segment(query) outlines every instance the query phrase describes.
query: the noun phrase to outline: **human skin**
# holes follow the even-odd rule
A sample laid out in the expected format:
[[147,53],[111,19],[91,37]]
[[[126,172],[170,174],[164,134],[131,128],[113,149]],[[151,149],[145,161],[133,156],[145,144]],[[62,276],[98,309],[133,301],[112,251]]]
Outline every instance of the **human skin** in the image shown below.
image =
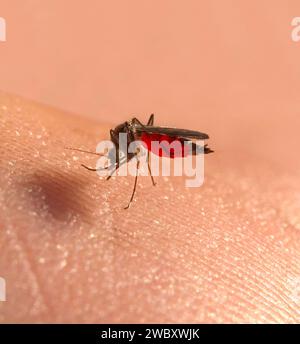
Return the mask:
[[[149,177],[140,177],[134,202],[128,210],[123,210],[132,192],[133,177],[118,177],[107,181],[81,167],[81,163],[94,166],[96,156],[63,149],[68,146],[92,150],[100,140],[108,138],[109,129],[118,123],[104,124],[2,93],[0,97],[0,275],[6,279],[8,301],[0,303],[0,321],[6,323],[43,322],[126,323],[216,323],[294,323],[300,321],[300,220],[299,177],[293,172],[298,163],[290,157],[283,157],[285,168],[279,164],[271,153],[262,157],[253,143],[247,145],[241,138],[235,139],[236,151],[231,151],[233,137],[217,127],[209,144],[216,152],[205,157],[205,182],[201,188],[185,188],[184,177],[156,178],[157,185],[153,188]],[[259,145],[269,145],[268,136]],[[202,130],[199,120],[193,129]],[[282,132],[289,124],[281,123]]]

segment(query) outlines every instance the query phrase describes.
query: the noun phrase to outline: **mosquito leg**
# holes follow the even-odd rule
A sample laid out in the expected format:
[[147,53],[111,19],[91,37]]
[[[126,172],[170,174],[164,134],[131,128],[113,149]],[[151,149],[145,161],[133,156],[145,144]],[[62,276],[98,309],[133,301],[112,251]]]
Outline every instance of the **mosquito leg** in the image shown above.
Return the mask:
[[[117,147],[117,154],[118,152],[118,146],[119,142],[118,139],[118,135],[116,135],[115,131],[111,129],[110,132],[111,140]],[[92,168],[83,164],[80,165],[88,170],[95,172],[100,171],[105,169],[109,169],[109,167],[101,168]],[[117,162],[116,166],[113,171],[107,178],[107,180],[109,180],[114,172],[119,168],[121,164],[123,164],[127,160],[123,161],[119,164],[119,162]],[[90,153],[102,156],[104,156],[104,154],[91,152],[86,151],[77,149],[74,149],[75,150],[83,152]],[[66,148],[68,149],[72,149],[73,148]]]
[[102,168],[92,168],[86,165],[82,164],[81,165],[81,166],[87,169],[87,170],[95,172],[103,170],[108,169],[108,167]]
[[149,126],[153,126],[154,122],[154,114],[151,114],[148,120],[147,125]]
[[[97,171],[101,171],[109,169],[111,165],[107,167],[101,168],[103,167],[97,168],[92,168],[86,165],[82,164],[80,165],[90,171],[97,172]],[[125,160],[123,160],[120,164],[118,163],[117,162],[116,166],[111,174],[106,178],[109,179],[110,179],[111,176],[123,163],[127,161]]]
[[133,200],[135,194],[137,182],[139,170],[139,166],[140,162],[141,161],[137,160],[136,170],[136,174],[135,179],[133,191],[130,199],[128,205],[123,209],[127,209],[129,208],[131,203]]
[[148,163],[148,168],[151,178],[153,186],[157,185],[156,184],[156,181],[155,183],[154,178],[152,174],[149,162]]
[[106,180],[109,180],[116,171],[117,171],[121,164],[117,164],[113,171],[112,170],[111,174],[106,177]]
[[148,156],[147,161],[149,174],[150,174],[153,186],[157,185],[156,184],[155,180],[154,182],[154,177],[153,177],[151,169],[149,159],[150,161],[149,157],[150,158],[149,152],[148,151]]
[[[65,149],[81,152],[91,154],[100,156],[104,156],[105,155],[104,153],[100,153],[94,152],[89,151],[76,148],[69,147],[65,147]],[[105,169],[108,169],[106,168],[97,169],[89,167],[83,164],[80,165],[88,170],[93,171],[97,171]]]
[[[132,123],[136,125],[137,124],[142,127],[145,127],[145,125],[140,122],[137,118],[133,118],[132,121]],[[150,118],[149,119],[150,121]]]
[[[152,126],[154,121],[154,114],[151,114],[148,120],[147,125],[148,125]],[[140,122],[140,120],[138,120],[135,116],[132,120],[133,123],[136,124],[140,125],[140,126],[144,127],[145,125]]]
[[119,168],[119,164],[118,163],[114,169],[111,174],[106,177],[106,180],[109,180],[112,176],[117,170]]
[[118,169],[119,167],[123,165],[123,164],[127,162],[127,160],[125,159],[120,162],[117,162],[117,163],[114,169],[111,173],[106,179],[107,180],[109,180],[112,176]]
[[132,120],[133,123],[135,124],[139,124],[140,126],[144,126],[135,116]]

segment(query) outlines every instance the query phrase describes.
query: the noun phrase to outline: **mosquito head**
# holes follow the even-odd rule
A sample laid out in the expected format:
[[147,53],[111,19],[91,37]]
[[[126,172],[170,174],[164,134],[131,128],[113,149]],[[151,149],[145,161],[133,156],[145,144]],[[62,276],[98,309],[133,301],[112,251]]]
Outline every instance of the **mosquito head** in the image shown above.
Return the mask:
[[125,123],[122,123],[115,127],[114,132],[117,136],[120,133],[124,133],[126,132],[127,122],[123,122]]

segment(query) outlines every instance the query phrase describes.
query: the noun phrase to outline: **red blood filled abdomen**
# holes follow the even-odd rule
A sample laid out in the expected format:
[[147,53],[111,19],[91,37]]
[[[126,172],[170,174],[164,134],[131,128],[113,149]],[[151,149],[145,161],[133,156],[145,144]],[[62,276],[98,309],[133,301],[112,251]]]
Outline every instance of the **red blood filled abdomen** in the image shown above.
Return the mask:
[[[170,157],[168,158],[184,157],[188,155],[190,151],[190,146],[184,146],[184,141],[180,139],[175,137],[171,137],[167,135],[155,134],[143,133],[141,136],[141,140],[144,144],[147,149],[153,153],[161,157]],[[160,146],[152,144],[155,140],[160,143]]]

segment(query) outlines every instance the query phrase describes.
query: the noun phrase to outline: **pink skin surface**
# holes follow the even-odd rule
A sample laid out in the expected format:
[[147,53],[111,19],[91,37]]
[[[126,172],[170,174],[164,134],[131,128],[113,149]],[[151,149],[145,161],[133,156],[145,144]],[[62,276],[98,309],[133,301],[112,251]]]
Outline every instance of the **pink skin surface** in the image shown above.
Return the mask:
[[[0,99],[0,169],[0,270],[7,283],[7,301],[0,303],[0,322],[253,322],[299,322],[300,280],[300,217],[299,178],[292,167],[299,162],[291,159],[293,151],[288,152],[290,164],[280,167],[270,149],[268,159],[259,154],[253,145],[244,144],[236,128],[239,144],[233,152],[231,138],[219,126],[211,134],[210,146],[217,151],[205,158],[205,182],[201,188],[186,188],[182,177],[156,178],[157,185],[153,188],[150,178],[140,177],[136,197],[129,211],[123,209],[132,191],[133,177],[112,178],[109,182],[82,168],[80,164],[94,165],[97,157],[63,149],[67,146],[93,150],[98,141],[108,138],[109,126],[2,93]],[[195,128],[206,132],[206,128],[195,122]],[[268,146],[267,137],[259,143]]]

